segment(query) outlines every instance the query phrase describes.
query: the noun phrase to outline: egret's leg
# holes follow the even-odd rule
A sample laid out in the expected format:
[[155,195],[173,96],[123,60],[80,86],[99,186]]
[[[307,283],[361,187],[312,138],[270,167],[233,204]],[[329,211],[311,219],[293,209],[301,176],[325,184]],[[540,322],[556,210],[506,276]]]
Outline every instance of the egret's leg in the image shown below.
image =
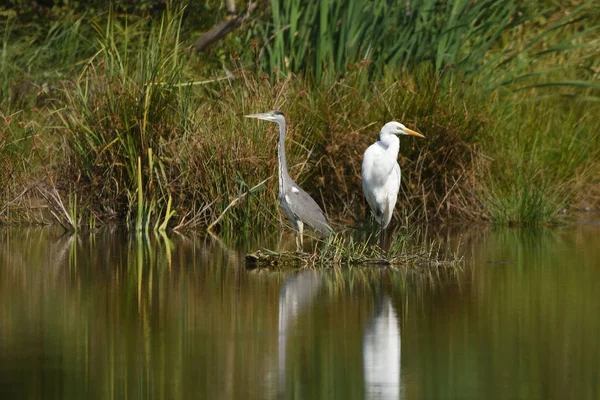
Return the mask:
[[386,216],[389,216],[390,208],[390,203],[386,200],[384,207],[384,209],[382,213],[380,222],[382,223],[380,234],[380,247],[383,255],[384,253],[385,255],[384,245],[385,247],[385,229],[383,226],[384,221],[387,220]]

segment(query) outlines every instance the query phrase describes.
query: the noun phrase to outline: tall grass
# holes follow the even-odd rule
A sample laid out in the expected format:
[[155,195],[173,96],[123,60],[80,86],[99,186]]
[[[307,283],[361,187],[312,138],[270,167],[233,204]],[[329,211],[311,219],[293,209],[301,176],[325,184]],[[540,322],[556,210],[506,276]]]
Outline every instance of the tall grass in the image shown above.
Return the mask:
[[[548,70],[539,67],[541,60],[561,53],[564,68],[574,66],[564,55],[570,52],[592,47],[586,54],[591,54],[599,43],[593,43],[597,33],[599,11],[594,2],[585,2],[562,15],[556,5],[541,10],[523,6],[519,1],[501,1],[487,0],[474,2],[466,0],[439,1],[433,0],[390,0],[382,1],[360,0],[349,3],[342,0],[271,0],[272,21],[262,28],[265,44],[261,54],[261,66],[272,73],[302,72],[311,76],[318,82],[327,74],[337,75],[346,72],[355,64],[361,62],[369,64],[371,72],[380,77],[385,68],[409,70],[427,64],[439,73],[449,70],[460,70],[463,74],[487,77],[479,82],[488,89],[545,74]],[[569,29],[574,25],[585,20],[594,22],[582,29]],[[533,32],[524,36],[523,31]]]
[[599,107],[580,100],[565,101],[560,99],[547,100],[517,104],[509,104],[482,140],[487,154],[494,158],[489,162],[489,173],[482,187],[483,195],[490,217],[498,222],[522,224],[534,221],[552,221],[577,197],[586,197],[586,189],[598,183],[599,176],[597,172],[600,159],[600,135],[596,118]]
[[[276,191],[276,135],[273,125],[250,124],[241,118],[244,114],[275,108],[283,108],[289,121],[288,144],[291,173],[334,216],[350,218],[365,214],[360,185],[360,164],[363,150],[376,139],[380,125],[372,122],[399,119],[427,134],[428,142],[403,141],[404,193],[401,210],[417,210],[403,213],[404,217],[440,219],[448,214],[443,205],[453,203],[451,215],[469,214],[460,182],[471,180],[470,173],[465,174],[473,160],[473,152],[468,145],[486,123],[481,109],[473,109],[470,114],[463,113],[463,93],[450,81],[442,91],[440,84],[427,69],[414,76],[391,74],[375,84],[370,83],[366,69],[358,70],[347,78],[343,85],[336,82],[307,91],[304,79],[283,80],[271,88],[251,75],[242,75],[243,85],[219,84],[208,98],[189,88],[178,89],[177,96],[165,99],[158,94],[145,103],[145,85],[135,85],[135,81],[122,79],[132,73],[110,77],[110,70],[100,70],[93,62],[77,84],[65,88],[66,106],[58,111],[64,125],[72,166],[66,180],[79,180],[78,190],[85,192],[82,198],[93,196],[97,215],[108,217],[111,210],[116,218],[126,218],[138,229],[160,215],[164,217],[169,197],[178,215],[172,223],[207,225],[218,219],[220,229],[233,230],[241,226],[271,225],[279,223]],[[170,95],[175,88],[187,86],[176,77],[171,87],[160,86],[161,95]],[[149,113],[154,119],[145,119],[146,107],[157,107]],[[229,208],[239,198],[244,198],[240,204]],[[225,218],[219,219],[222,211],[227,210]],[[470,132],[470,136],[461,137],[461,132]]]
[[427,61],[438,71],[447,66],[468,63],[473,66],[481,62],[490,46],[506,31],[517,12],[516,2],[483,1],[474,3],[462,0],[439,2],[433,0],[405,1],[377,1],[364,0],[348,3],[334,0],[314,0],[308,5],[297,0],[272,0],[272,7],[274,32],[276,36],[268,50],[270,51],[269,64],[272,70],[276,68],[293,71],[312,70],[318,81],[325,69],[333,69],[336,73],[345,71],[348,64],[363,60],[373,62],[376,71],[386,66],[409,68]]
[[88,28],[81,17],[66,11],[60,19],[43,24],[21,21],[8,11],[0,23],[1,50],[0,55],[0,221],[12,221],[39,222],[41,217],[38,212],[30,213],[31,209],[41,206],[32,189],[43,180],[50,163],[47,156],[56,150],[56,137],[50,133],[56,122],[51,115],[61,81],[75,70],[83,58],[92,54],[87,37]]
[[190,91],[181,85],[181,50],[179,37],[181,15],[165,15],[162,20],[148,31],[121,23],[110,15],[105,25],[94,23],[98,52],[88,61],[75,81],[64,83],[64,106],[56,111],[63,125],[72,163],[71,177],[80,181],[86,188],[89,196],[100,192],[110,204],[105,207],[120,207],[114,213],[131,217],[136,204],[136,229],[149,225],[152,214],[160,214],[159,209],[166,209],[170,196],[165,170],[164,147],[176,136],[185,136],[185,117]]
[[2,52],[0,56],[0,98],[4,112],[13,112],[32,105],[42,107],[55,94],[54,90],[62,79],[70,75],[87,56],[91,56],[94,52],[94,46],[89,39],[90,27],[84,23],[85,17],[75,15],[67,12],[58,20],[51,22],[46,26],[32,23],[21,24],[11,18],[7,18],[0,27],[2,38]]

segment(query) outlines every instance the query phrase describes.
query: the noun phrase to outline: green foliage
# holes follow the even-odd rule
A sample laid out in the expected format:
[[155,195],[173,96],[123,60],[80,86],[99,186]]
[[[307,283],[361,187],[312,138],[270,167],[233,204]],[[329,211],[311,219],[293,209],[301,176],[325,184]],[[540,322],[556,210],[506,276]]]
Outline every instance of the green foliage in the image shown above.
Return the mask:
[[461,0],[441,3],[433,0],[426,0],[407,2],[394,0],[380,1],[364,0],[349,2],[334,0],[312,0],[307,3],[299,0],[272,0],[273,31],[266,34],[275,38],[267,44],[268,66],[271,71],[312,71],[318,81],[325,70],[334,73],[345,72],[348,64],[364,60],[373,63],[376,71],[385,66],[411,67],[429,61],[439,72],[443,67],[469,62],[471,66],[481,62],[486,50],[506,30],[517,10],[515,2],[482,1],[474,3]]
[[6,20],[0,30],[2,37],[2,52],[0,56],[0,101],[4,110],[11,110],[16,111],[31,105],[42,107],[51,99],[60,80],[73,72],[84,58],[93,54],[93,48],[87,36],[90,32],[89,28],[83,21],[84,17],[77,17],[72,14],[67,14],[61,19],[52,23],[47,27],[41,27],[34,24],[18,25],[11,19]]
[[[262,29],[265,43],[262,66],[271,73],[302,72],[311,76],[318,82],[327,74],[336,76],[347,71],[356,63],[368,63],[373,74],[379,77],[385,68],[410,70],[423,64],[431,65],[438,73],[457,68],[462,74],[483,75],[486,89],[546,73],[534,64],[556,53],[563,55],[573,50],[599,45],[593,40],[598,27],[597,23],[583,29],[565,33],[572,24],[589,18],[591,13],[598,11],[593,2],[587,2],[558,18],[557,7],[542,10],[525,10],[518,1],[501,1],[487,0],[474,2],[466,0],[441,1],[431,0],[389,0],[383,1],[363,0],[348,2],[341,0],[271,0],[272,21]],[[541,17],[553,20],[541,27],[532,27]],[[533,34],[523,37],[521,32],[527,29],[535,30]],[[570,63],[562,68],[575,65]]]
[[[185,111],[190,92],[182,87],[180,76],[181,68],[179,38],[181,15],[165,15],[162,21],[148,32],[141,31],[134,26],[120,24],[115,18],[109,17],[105,27],[94,23],[99,50],[86,64],[75,82],[66,84],[64,91],[64,106],[57,110],[57,114],[61,119],[71,152],[73,175],[80,175],[90,191],[101,190],[109,200],[128,213],[134,204],[140,205],[143,197],[148,197],[145,222],[146,226],[155,206],[160,207],[166,206],[169,196],[164,169],[164,146],[177,134],[181,135],[185,127],[180,118]],[[136,228],[141,229],[141,220],[137,219]],[[141,218],[142,210],[138,209],[137,218]]]
[[487,154],[495,158],[488,165],[489,173],[482,186],[483,196],[490,217],[497,222],[516,224],[555,221],[562,210],[587,188],[597,184],[599,180],[598,170],[600,159],[600,134],[596,117],[600,107],[575,100],[567,102],[562,99],[549,99],[524,103],[506,102],[503,109],[500,104],[495,124],[481,140]]
[[102,10],[111,7],[122,12],[127,12],[133,14],[139,14],[157,9],[164,9],[166,4],[175,3],[185,3],[175,0],[168,1],[162,0],[112,0],[108,1],[104,0],[46,0],[35,2],[24,0],[6,0],[4,7],[30,19],[41,18],[47,17],[49,14],[65,12],[76,10],[79,11]]

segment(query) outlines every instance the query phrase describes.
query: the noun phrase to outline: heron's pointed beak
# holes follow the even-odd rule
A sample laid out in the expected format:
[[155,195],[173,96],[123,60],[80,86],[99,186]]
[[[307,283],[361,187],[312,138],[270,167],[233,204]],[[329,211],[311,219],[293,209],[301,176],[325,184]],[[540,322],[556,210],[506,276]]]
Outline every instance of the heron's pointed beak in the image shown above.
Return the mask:
[[268,118],[268,114],[248,114],[250,115],[246,115],[243,117],[249,118],[262,119],[266,119]]
[[407,128],[402,129],[409,135],[417,136],[418,137],[425,138],[425,136],[417,132]]

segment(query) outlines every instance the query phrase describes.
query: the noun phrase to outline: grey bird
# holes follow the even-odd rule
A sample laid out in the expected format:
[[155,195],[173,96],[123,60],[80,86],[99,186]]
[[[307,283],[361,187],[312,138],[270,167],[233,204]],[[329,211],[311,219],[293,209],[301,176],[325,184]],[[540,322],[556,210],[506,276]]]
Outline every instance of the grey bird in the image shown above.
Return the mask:
[[245,115],[245,117],[260,119],[277,123],[279,127],[278,158],[279,198],[281,206],[293,229],[296,239],[297,250],[302,252],[303,246],[303,230],[305,225],[322,236],[327,236],[333,232],[328,220],[324,213],[315,201],[311,198],[309,194],[299,187],[289,175],[288,171],[285,147],[286,123],[283,113],[277,110],[273,110],[266,113]]

